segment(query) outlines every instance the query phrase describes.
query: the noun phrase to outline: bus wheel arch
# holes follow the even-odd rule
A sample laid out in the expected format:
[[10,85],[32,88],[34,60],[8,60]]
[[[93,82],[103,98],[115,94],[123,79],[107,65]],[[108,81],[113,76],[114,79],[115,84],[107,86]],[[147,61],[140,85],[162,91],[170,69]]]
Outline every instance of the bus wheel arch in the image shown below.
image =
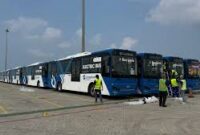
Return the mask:
[[89,84],[88,89],[88,94],[93,97],[95,96],[94,86],[95,86],[93,82]]

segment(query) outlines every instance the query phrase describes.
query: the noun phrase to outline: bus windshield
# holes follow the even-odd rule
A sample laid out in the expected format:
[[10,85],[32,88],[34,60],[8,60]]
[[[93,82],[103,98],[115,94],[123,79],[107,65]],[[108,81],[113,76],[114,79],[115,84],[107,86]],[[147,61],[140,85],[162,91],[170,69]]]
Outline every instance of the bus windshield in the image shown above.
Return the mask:
[[144,77],[159,78],[161,77],[162,69],[162,60],[156,59],[145,59],[144,62]]
[[188,77],[191,78],[196,78],[200,77],[200,68],[199,64],[192,63],[188,65]]
[[137,68],[136,63],[137,65],[136,61],[136,58],[128,56],[112,56],[112,66],[111,73],[113,77],[133,77],[133,76],[137,75],[137,71],[136,66]]
[[173,62],[171,64],[171,68],[170,69],[176,70],[176,71],[180,77],[180,75],[183,75],[184,77],[184,67],[183,63],[179,63],[175,62],[177,63]]

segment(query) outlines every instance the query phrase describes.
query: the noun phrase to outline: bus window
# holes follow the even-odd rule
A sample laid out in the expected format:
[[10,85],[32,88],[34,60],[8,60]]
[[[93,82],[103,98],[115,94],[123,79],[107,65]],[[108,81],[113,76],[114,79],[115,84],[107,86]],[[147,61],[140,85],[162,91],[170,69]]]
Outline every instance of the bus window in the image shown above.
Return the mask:
[[74,61],[73,59],[72,66],[72,70],[71,81],[80,81],[80,77],[81,67],[81,60],[79,59],[75,59]]
[[155,78],[159,78],[161,77],[162,69],[162,60],[145,59],[144,62],[144,76],[148,78],[148,77]]
[[56,76],[57,74],[57,68],[56,63],[49,63],[48,68],[50,76],[51,75]]
[[47,77],[48,75],[48,69],[47,65],[45,66],[43,66],[42,69],[42,76]]
[[23,69],[19,69],[19,77],[22,78],[23,71],[21,70]]
[[102,67],[101,63],[101,59],[103,58],[99,57],[86,57],[82,59],[82,73],[101,73],[101,65]]
[[182,75],[184,75],[184,67],[183,63],[171,63],[171,68],[170,69],[176,70],[176,71],[180,77],[181,74]]
[[111,68],[112,76],[115,77],[131,77],[135,75],[137,75],[136,66],[136,59],[132,58],[134,57],[124,56],[113,56],[112,59],[112,70]]
[[72,73],[71,72],[71,60],[66,60],[59,62],[58,66],[59,64],[59,69],[60,71],[58,72],[68,74]]
[[31,80],[34,80],[35,78],[35,71],[34,67],[30,67],[31,69]]
[[110,67],[111,63],[110,56],[104,56],[102,62],[102,72],[103,76],[110,76]]
[[13,71],[14,73],[14,79],[16,79],[17,74],[18,76],[17,71],[19,70],[15,70]]
[[198,78],[199,76],[199,66],[196,64],[189,64],[188,67],[188,77],[191,78]]

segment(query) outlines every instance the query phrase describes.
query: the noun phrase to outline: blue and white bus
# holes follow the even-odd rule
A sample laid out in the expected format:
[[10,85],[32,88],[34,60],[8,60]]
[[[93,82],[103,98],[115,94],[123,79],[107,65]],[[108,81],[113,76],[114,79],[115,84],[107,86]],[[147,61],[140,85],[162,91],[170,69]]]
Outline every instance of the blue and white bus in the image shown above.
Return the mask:
[[159,92],[159,79],[161,78],[162,70],[163,59],[162,55],[158,54],[146,53],[141,53],[140,55],[139,53],[137,57],[138,61],[138,86],[143,95],[149,95],[158,94]]
[[185,78],[187,82],[187,86],[189,89],[196,90],[200,90],[200,68],[199,61],[194,59],[188,59],[184,60],[185,76]]
[[36,63],[23,67],[16,68],[2,73],[2,78],[4,82],[10,82],[17,84],[40,87],[44,87],[57,89],[58,91],[67,90],[88,93],[92,96],[94,96],[94,84],[95,76],[98,74],[102,80],[103,84],[103,90],[102,94],[110,96],[129,96],[133,95],[137,93],[137,61],[136,52],[132,51],[117,49],[110,49],[106,50],[92,53],[88,52],[81,53],[64,58],[54,61],[42,63]]
[[15,84],[20,84],[20,78],[19,73],[20,75],[20,71],[19,67],[16,67],[16,68],[9,70],[9,82]]
[[23,68],[21,69],[22,71],[21,75],[22,79],[21,77],[22,84],[31,86],[44,87],[48,87],[48,63],[36,63],[29,65],[23,69]]
[[7,82],[5,81],[6,79],[6,73],[7,72],[3,71],[1,73],[1,82]]
[[9,72],[9,70],[8,70],[4,72],[4,81],[5,83],[9,83],[10,82],[9,75],[10,77]]
[[132,51],[116,49],[110,49],[106,50],[92,53],[88,52],[83,53],[67,57],[59,60],[54,63],[51,63],[55,66],[51,69],[51,74],[52,78],[50,82],[52,87],[56,87],[59,91],[64,90],[68,90],[80,92],[88,93],[92,96],[94,96],[94,84],[95,76],[98,74],[102,80],[103,84],[103,90],[102,94],[110,96],[128,96],[133,95],[137,93],[137,65],[136,52]]

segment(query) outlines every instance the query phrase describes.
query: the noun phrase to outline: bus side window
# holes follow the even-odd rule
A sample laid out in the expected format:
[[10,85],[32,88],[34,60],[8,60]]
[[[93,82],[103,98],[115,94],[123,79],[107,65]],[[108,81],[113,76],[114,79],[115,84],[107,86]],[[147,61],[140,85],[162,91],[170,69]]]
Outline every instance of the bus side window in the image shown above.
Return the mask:
[[110,70],[111,60],[109,56],[105,56],[103,57],[102,66],[102,73],[105,75],[109,75],[110,74]]
[[72,62],[72,66],[71,70],[72,68],[71,81],[80,81],[81,66],[81,60],[79,59],[74,59]]
[[142,61],[139,57],[138,60],[138,76],[141,76],[142,70],[143,65],[142,67]]
[[14,79],[16,79],[16,74],[17,70],[14,70]]
[[57,69],[55,64],[53,64],[52,67],[52,75],[55,76],[57,75]]
[[31,80],[34,80],[35,78],[35,70],[33,66],[31,69]]
[[46,76],[44,77],[48,76],[48,70],[47,66],[43,66],[42,69],[42,76]]

